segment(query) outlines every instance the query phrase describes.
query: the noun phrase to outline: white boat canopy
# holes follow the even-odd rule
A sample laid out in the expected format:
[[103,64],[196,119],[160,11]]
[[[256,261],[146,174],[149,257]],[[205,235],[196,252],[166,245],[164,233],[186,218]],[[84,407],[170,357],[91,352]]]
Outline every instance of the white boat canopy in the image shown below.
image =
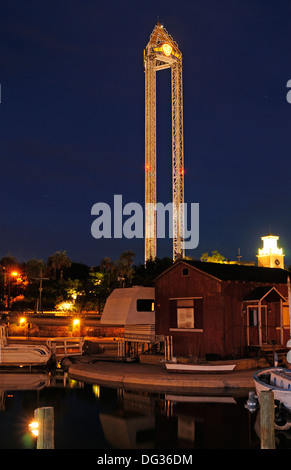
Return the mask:
[[129,288],[119,288],[114,290],[107,299],[101,319],[99,324],[116,325],[136,325],[141,324],[155,325],[155,289],[151,287],[146,287],[136,286]]

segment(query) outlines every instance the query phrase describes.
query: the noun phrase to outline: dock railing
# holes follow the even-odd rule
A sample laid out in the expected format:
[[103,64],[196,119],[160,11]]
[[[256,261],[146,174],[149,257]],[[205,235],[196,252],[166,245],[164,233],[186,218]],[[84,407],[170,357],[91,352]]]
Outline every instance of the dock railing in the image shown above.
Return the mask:
[[50,338],[46,340],[46,344],[52,353],[56,355],[56,357],[62,357],[70,355],[82,355],[83,353],[84,337],[57,337],[55,338]]

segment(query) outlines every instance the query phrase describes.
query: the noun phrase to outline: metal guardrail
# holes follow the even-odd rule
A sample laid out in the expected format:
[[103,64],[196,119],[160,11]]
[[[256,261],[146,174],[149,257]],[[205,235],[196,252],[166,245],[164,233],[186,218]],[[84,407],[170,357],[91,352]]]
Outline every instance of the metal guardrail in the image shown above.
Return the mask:
[[70,355],[82,355],[83,351],[84,339],[83,337],[65,337],[67,338],[59,337],[51,338],[46,340],[46,344],[50,350],[52,354],[54,354],[58,357],[62,357]]
[[52,317],[59,316],[74,317],[78,316],[79,317],[96,317],[101,318],[102,314],[103,313],[91,312],[76,312],[54,311],[47,311],[37,312],[30,310],[32,311],[9,311],[5,310],[1,311],[0,310],[0,315],[7,315],[16,316],[23,315],[32,316],[42,318],[47,317],[45,316]]

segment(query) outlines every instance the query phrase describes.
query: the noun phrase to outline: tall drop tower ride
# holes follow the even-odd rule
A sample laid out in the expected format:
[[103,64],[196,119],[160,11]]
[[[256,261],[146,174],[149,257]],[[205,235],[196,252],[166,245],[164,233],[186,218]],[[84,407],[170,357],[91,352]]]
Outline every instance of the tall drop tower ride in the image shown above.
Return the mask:
[[171,68],[172,130],[172,187],[173,209],[173,260],[184,256],[184,249],[182,245],[184,230],[184,155],[183,132],[183,106],[182,83],[182,56],[177,44],[159,21],[154,29],[144,52],[145,86],[145,262],[150,258],[154,259],[157,255],[157,221],[155,207],[157,201],[156,144],[157,133],[156,128],[156,71]]

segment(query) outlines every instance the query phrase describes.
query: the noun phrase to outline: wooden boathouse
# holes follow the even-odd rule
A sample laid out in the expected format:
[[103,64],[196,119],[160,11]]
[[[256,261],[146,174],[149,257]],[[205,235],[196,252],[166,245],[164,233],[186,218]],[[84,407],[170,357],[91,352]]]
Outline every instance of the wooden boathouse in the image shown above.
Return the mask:
[[155,329],[157,335],[172,336],[174,356],[206,358],[237,358],[248,357],[254,349],[281,347],[285,345],[290,336],[287,283],[288,277],[291,273],[283,269],[279,269],[233,264],[211,263],[198,261],[178,260],[175,264],[158,276],[155,281]]

